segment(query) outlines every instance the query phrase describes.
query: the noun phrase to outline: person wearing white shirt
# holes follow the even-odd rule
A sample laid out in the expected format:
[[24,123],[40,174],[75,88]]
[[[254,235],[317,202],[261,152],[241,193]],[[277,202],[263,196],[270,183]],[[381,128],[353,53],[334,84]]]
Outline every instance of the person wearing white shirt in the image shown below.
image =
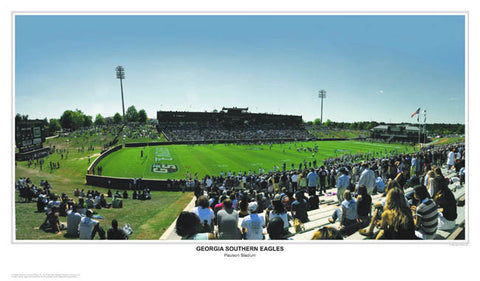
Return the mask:
[[448,153],[447,158],[447,167],[449,171],[454,164],[455,158],[455,154],[453,149]]
[[197,203],[198,201],[198,206],[194,208],[191,212],[196,214],[200,219],[201,224],[206,228],[208,227],[212,229],[213,231],[213,223],[215,216],[215,215],[213,211],[209,206],[209,201],[207,197],[208,196],[203,195],[198,198]]
[[99,233],[101,239],[105,239],[105,232],[101,228],[98,221],[92,219],[93,214],[93,210],[87,210],[86,216],[81,219],[79,229],[79,237],[80,239],[89,240],[93,240],[94,237],[97,232]]
[[297,190],[298,182],[298,175],[295,171],[291,176],[292,188],[294,192]]
[[248,206],[249,212],[250,210],[250,215],[246,216],[243,220],[241,224],[242,232],[247,240],[264,240],[263,229],[265,226],[265,219],[263,214],[258,214],[257,212],[258,206],[257,202],[250,202]]
[[375,175],[373,171],[369,169],[368,165],[365,163],[361,165],[364,169],[360,176],[358,183],[356,184],[356,188],[357,190],[359,186],[365,186],[367,189],[368,194],[372,194],[375,188],[376,182]]

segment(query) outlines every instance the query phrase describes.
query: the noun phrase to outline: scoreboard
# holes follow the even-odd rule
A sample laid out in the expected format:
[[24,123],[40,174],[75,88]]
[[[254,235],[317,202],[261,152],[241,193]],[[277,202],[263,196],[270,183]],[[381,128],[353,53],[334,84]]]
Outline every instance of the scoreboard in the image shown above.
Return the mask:
[[43,125],[43,121],[39,120],[25,120],[17,123],[15,130],[15,139],[16,145],[20,152],[26,152],[42,148],[42,143],[45,142],[45,130]]

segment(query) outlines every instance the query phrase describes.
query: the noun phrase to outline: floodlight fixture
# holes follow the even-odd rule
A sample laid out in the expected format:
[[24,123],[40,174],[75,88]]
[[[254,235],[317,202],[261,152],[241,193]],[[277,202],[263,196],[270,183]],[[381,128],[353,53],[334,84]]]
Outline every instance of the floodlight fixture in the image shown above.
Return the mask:
[[123,67],[121,66],[117,66],[115,70],[116,70],[116,78],[119,79],[120,79],[121,93],[122,103],[123,119],[124,123],[126,122],[125,117],[124,100],[123,89],[123,85],[122,80],[125,79],[125,71]]
[[320,123],[322,126],[323,122],[323,99],[326,98],[326,91],[322,89],[321,91],[320,89],[318,96],[321,100],[321,114]]

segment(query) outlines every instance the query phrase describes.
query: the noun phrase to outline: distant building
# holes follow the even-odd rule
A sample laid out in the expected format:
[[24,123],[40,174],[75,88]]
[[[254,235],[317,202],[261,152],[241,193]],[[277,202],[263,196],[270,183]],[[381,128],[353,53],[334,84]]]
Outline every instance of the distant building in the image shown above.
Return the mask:
[[426,133],[422,132],[419,133],[420,129],[417,127],[409,125],[387,124],[385,125],[381,125],[374,127],[371,131],[371,138],[378,140],[381,140],[387,142],[410,142],[417,143],[420,136],[420,142],[427,140]]

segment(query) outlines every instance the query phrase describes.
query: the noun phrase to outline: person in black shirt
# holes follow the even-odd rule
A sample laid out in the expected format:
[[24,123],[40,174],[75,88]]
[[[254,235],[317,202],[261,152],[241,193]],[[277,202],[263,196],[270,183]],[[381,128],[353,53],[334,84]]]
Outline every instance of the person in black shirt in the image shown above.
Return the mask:
[[367,190],[365,186],[360,186],[358,190],[357,203],[358,222],[366,226],[370,221],[371,208],[372,200],[371,196],[367,193]]
[[118,221],[115,219],[113,219],[112,222],[112,227],[108,229],[107,234],[107,239],[110,240],[124,240],[128,239],[128,237],[125,232],[121,229],[118,228]]

